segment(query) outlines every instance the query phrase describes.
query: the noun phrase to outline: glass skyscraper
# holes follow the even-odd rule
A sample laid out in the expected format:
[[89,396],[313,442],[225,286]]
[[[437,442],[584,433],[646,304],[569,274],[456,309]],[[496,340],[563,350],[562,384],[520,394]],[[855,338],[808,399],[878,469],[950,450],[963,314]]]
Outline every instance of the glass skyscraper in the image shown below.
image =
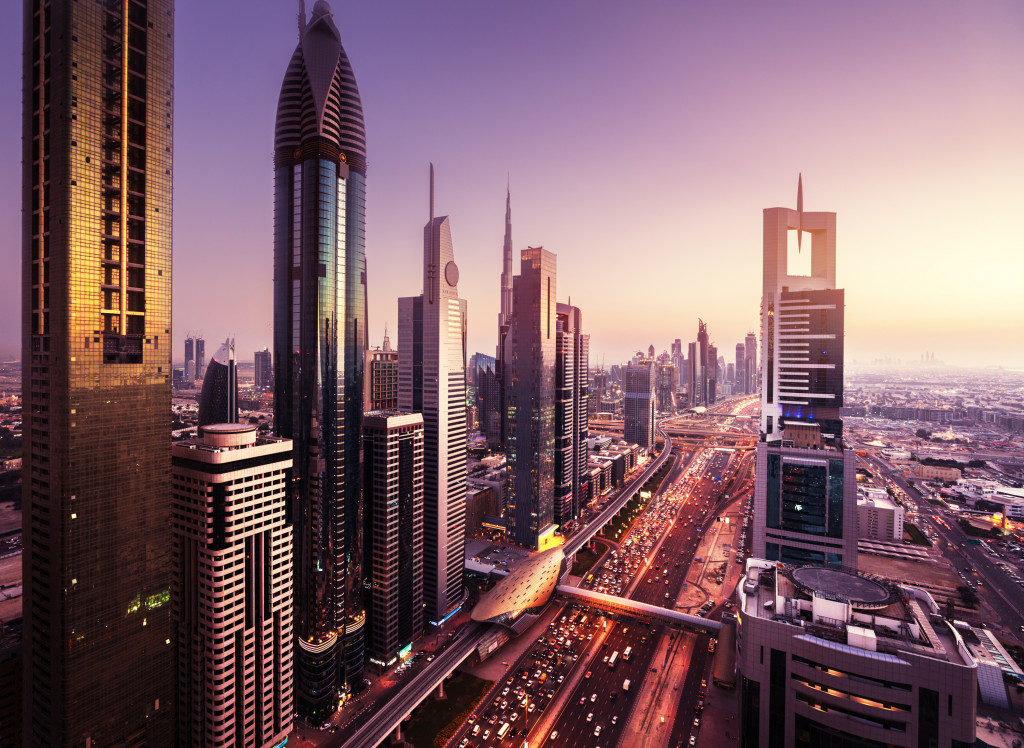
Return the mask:
[[278,106],[275,136],[274,323],[275,417],[277,434],[294,440],[292,517],[295,541],[296,710],[313,721],[325,720],[337,705],[339,696],[362,685],[364,608],[362,600],[362,481],[359,473],[366,321],[365,206],[366,149],[362,107],[356,82],[328,3],[318,0],[285,73]]
[[173,0],[106,0],[102,3],[65,0],[26,0],[23,4],[23,263],[22,350],[24,391],[24,746],[94,745],[153,746],[173,744],[175,685],[170,621],[171,549],[170,522],[171,420],[171,279],[173,76]]

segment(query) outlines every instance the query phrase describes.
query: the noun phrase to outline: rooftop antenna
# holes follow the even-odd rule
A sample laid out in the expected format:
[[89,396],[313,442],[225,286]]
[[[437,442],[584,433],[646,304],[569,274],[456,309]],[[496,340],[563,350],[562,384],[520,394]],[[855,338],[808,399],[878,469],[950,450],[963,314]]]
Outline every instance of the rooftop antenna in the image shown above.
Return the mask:
[[433,236],[434,208],[434,167],[432,161],[430,164],[430,174],[429,201],[430,219],[428,224],[429,248],[429,253],[427,270],[428,284],[428,303],[434,304],[434,280],[436,273]]
[[304,35],[306,24],[306,17],[305,4],[304,0],[299,0],[298,26],[299,40],[301,41]]
[[802,173],[798,173],[798,180],[797,205],[798,220],[798,224],[797,228],[798,232],[798,254],[801,250],[802,232],[803,197],[802,192]]

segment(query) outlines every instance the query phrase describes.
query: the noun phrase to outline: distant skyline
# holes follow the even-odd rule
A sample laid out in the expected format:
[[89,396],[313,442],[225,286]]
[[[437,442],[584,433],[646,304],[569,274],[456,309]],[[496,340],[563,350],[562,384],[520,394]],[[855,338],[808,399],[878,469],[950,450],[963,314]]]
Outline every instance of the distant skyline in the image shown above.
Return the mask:
[[[427,217],[427,163],[437,165],[437,215],[450,215],[462,296],[468,300],[469,352],[495,353],[507,180],[510,184],[514,249],[541,245],[558,256],[559,300],[580,307],[594,365],[620,363],[637,350],[695,340],[698,316],[708,323],[711,340],[729,361],[734,345],[758,325],[763,208],[796,206],[797,173],[803,172],[804,210],[837,212],[837,285],[846,289],[846,361],[888,357],[914,364],[926,351],[950,365],[1023,367],[1024,231],[1018,215],[1024,202],[1024,6],[1014,2],[719,5],[524,0],[512,6],[453,1],[365,3],[334,0],[333,13],[362,94],[368,140],[367,249],[370,345],[397,331],[397,298],[421,293],[421,236]],[[215,341],[234,335],[241,361],[272,342],[273,136],[278,90],[297,37],[297,1],[178,0],[176,14],[173,359],[181,361],[187,332]],[[0,358],[20,353],[21,3],[8,3],[0,27],[0,254],[7,261],[0,282]]]

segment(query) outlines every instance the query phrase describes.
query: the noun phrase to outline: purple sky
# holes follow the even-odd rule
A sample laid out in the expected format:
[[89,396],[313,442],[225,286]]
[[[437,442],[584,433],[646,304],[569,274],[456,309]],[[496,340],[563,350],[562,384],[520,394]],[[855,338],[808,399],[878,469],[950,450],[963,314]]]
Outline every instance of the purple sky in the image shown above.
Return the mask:
[[[359,84],[365,110],[369,156],[367,230],[371,343],[380,344],[385,324],[394,332],[398,297],[420,293],[422,227],[427,217],[427,163],[437,165],[437,213],[450,214],[462,296],[469,300],[469,350],[494,353],[506,175],[511,173],[514,247],[544,246],[558,255],[558,296],[581,307],[594,363],[615,363],[652,342],[660,353],[675,338],[694,340],[699,316],[728,361],[737,342],[758,324],[762,208],[795,205],[797,172],[803,172],[805,210],[837,211],[838,284],[846,289],[847,358],[865,361],[880,355],[915,362],[925,350],[952,364],[1024,366],[1024,4],[1016,2],[709,3],[521,0],[515,3],[396,0],[334,2],[335,17]],[[272,341],[272,139],[278,89],[297,38],[296,1],[178,0],[176,26],[174,306],[175,361],[186,331],[204,335],[209,353],[232,332],[243,360]],[[13,358],[19,349],[21,3],[8,2],[0,26],[0,236],[7,272],[0,274],[0,355]]]

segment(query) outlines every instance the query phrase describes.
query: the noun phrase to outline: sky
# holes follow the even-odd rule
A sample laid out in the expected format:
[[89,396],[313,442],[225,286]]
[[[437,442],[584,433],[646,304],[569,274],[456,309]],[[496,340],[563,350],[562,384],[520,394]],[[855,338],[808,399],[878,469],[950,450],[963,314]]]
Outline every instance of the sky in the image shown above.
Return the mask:
[[[557,297],[581,308],[585,331],[591,333],[591,364],[611,366],[652,343],[660,353],[676,338],[695,341],[700,317],[726,360],[745,333],[757,329],[761,282],[762,208],[796,206],[797,175],[803,173],[804,210],[837,212],[837,284],[846,289],[846,361],[917,361],[925,351],[951,365],[1024,367],[1024,5],[1016,0],[968,3],[931,0],[840,2],[695,2],[592,0],[523,0],[501,3],[472,0],[334,0],[334,16],[361,91],[368,141],[367,249],[370,344],[380,345],[386,325],[396,343],[397,298],[421,292],[422,227],[428,216],[428,163],[436,164],[436,212],[450,215],[461,296],[468,300],[468,353],[495,351],[506,186],[511,184],[514,249],[541,246],[558,255]],[[185,333],[205,336],[209,353],[232,334],[242,361],[272,342],[272,159],[274,119],[281,80],[297,41],[297,3],[289,0],[177,0],[176,9],[173,320],[176,362],[182,360]],[[0,15],[0,357],[15,358],[19,351],[21,3],[8,0]]]

